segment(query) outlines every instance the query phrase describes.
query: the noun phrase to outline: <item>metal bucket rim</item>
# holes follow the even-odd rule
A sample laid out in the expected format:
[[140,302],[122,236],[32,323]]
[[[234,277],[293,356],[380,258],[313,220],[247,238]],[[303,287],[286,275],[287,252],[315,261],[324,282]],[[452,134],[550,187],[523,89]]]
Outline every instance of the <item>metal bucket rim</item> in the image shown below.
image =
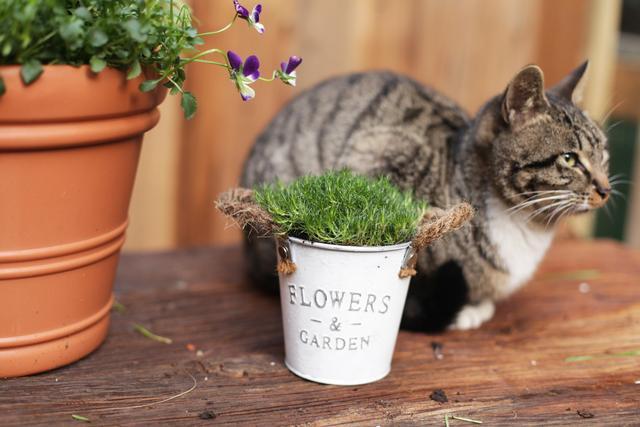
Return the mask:
[[394,251],[406,249],[410,246],[411,242],[407,242],[393,245],[379,246],[354,246],[330,244],[311,241],[299,238],[288,236],[288,240],[294,243],[304,246],[333,251],[346,252],[354,252],[369,253]]

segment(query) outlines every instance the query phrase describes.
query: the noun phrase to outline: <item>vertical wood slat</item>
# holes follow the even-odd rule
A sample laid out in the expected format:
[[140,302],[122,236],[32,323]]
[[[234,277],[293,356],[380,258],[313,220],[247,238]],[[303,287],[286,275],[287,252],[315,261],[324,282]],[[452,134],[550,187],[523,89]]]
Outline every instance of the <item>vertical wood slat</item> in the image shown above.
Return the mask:
[[[629,245],[637,249],[640,249],[640,149],[637,148],[640,144],[640,125],[638,129],[635,142],[636,146],[636,151],[634,166],[634,175],[632,178],[633,186],[631,189],[630,207],[628,213],[628,219],[625,232]],[[636,120],[640,121],[640,113]]]
[[177,242],[177,217],[176,213],[178,184],[177,175],[179,144],[182,138],[182,120],[178,97],[169,97],[160,107],[161,119],[158,126],[145,135],[130,208],[130,223],[127,235],[125,250],[140,250],[176,247]]
[[[587,51],[588,16],[593,4],[585,0],[520,0],[460,0],[453,2],[434,0],[408,0],[401,2],[382,0],[271,0],[263,2],[263,22],[268,30],[261,36],[240,21],[232,30],[210,39],[207,46],[234,50],[243,57],[256,52],[262,61],[261,69],[264,76],[290,54],[297,54],[305,58],[299,73],[299,86],[293,89],[277,83],[255,83],[257,98],[250,102],[243,103],[223,70],[209,65],[193,64],[189,70],[188,88],[199,97],[199,114],[184,126],[180,143],[178,165],[172,175],[179,181],[176,202],[176,241],[179,246],[215,243],[225,244],[238,241],[240,235],[237,229],[227,227],[227,220],[215,212],[212,203],[218,193],[237,184],[243,161],[254,139],[282,105],[305,88],[330,76],[352,71],[383,68],[405,73],[445,93],[473,113],[490,97],[501,92],[514,73],[527,63],[539,63],[547,73],[547,82],[553,83],[579,63]],[[230,1],[193,0],[193,5],[201,29],[214,29],[224,26],[232,16]],[[155,208],[135,206],[151,215],[157,212]],[[165,116],[164,120],[182,120]]]

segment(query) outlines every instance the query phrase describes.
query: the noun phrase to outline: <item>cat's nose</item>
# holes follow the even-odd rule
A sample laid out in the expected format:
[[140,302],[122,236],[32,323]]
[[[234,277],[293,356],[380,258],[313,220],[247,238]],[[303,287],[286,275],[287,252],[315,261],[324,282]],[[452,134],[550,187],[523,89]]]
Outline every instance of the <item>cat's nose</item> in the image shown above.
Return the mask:
[[596,184],[596,191],[600,197],[604,200],[606,200],[608,198],[611,191],[612,190],[610,186],[608,186],[604,187]]
[[598,174],[594,176],[593,183],[594,191],[598,196],[603,204],[608,198],[612,190],[611,186],[607,177],[603,174]]

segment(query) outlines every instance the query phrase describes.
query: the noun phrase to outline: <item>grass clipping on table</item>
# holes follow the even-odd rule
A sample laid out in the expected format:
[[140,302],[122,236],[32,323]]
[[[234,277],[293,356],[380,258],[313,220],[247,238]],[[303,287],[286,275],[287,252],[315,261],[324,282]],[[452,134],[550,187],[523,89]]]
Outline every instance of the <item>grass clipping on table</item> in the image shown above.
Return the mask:
[[415,199],[411,192],[398,190],[386,177],[372,179],[357,175],[349,171],[326,172],[319,176],[304,176],[287,185],[280,183],[264,185],[256,188],[254,194],[255,202],[271,215],[276,235],[286,235],[316,242],[353,246],[380,246],[397,244],[411,241],[417,232],[418,226],[427,209],[427,203]]

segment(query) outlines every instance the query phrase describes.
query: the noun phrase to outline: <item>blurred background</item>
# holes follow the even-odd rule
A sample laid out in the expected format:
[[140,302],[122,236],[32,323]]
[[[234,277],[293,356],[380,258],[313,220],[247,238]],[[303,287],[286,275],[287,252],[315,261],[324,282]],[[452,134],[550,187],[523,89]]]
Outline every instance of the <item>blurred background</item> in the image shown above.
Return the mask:
[[[640,0],[247,0],[242,3],[251,8],[259,1],[264,5],[262,19],[267,31],[261,36],[240,21],[229,31],[208,39],[207,46],[233,50],[243,57],[256,53],[260,58],[263,76],[293,53],[304,58],[296,88],[260,82],[253,85],[258,95],[250,102],[243,102],[222,68],[193,63],[188,71],[188,88],[198,96],[199,111],[195,119],[184,122],[175,96],[163,103],[161,123],[146,136],[131,209],[131,219],[126,250],[161,249],[210,244],[230,244],[240,241],[240,231],[214,210],[213,201],[219,193],[237,184],[243,162],[254,139],[286,102],[306,88],[332,75],[370,69],[388,69],[403,73],[446,94],[472,114],[492,96],[502,91],[512,76],[525,64],[536,63],[544,70],[547,86],[556,82],[587,58],[591,61],[585,107],[592,117],[603,121],[610,139],[612,175],[619,173],[637,184],[617,187],[626,195],[612,204],[610,217],[604,212],[576,218],[564,227],[563,235],[611,237],[640,248],[640,152],[637,148],[640,136]],[[222,28],[234,15],[231,0],[191,0],[200,31]]]

